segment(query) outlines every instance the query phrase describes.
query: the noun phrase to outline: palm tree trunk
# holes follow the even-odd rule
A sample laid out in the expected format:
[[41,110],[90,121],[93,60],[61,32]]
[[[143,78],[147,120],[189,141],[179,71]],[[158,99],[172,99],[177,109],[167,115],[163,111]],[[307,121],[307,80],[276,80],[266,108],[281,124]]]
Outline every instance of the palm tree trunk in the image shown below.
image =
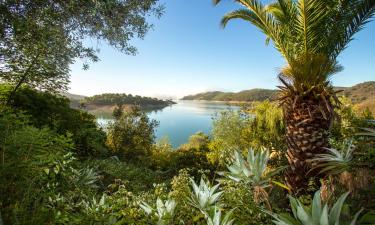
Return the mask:
[[301,192],[303,190],[307,187],[309,181],[309,177],[313,177],[318,181],[319,175],[310,170],[314,167],[309,161],[315,154],[319,154],[325,152],[325,148],[329,147],[328,136],[333,114],[328,108],[326,104],[330,104],[321,100],[311,99],[296,101],[293,99],[289,99],[284,106],[284,112],[287,128],[287,143],[288,147],[287,156],[290,166],[290,167],[286,175],[286,181],[289,188],[295,193]]

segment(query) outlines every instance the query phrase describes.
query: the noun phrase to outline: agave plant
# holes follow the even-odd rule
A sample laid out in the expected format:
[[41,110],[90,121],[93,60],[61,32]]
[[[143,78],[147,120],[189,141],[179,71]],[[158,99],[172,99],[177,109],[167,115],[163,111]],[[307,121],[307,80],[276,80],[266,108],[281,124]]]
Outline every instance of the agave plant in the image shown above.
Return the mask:
[[175,214],[176,203],[173,199],[169,199],[164,202],[159,198],[158,198],[156,202],[156,209],[152,207],[148,204],[144,202],[141,203],[140,206],[146,213],[146,214],[155,216],[158,220],[157,224],[160,225],[166,225],[170,223],[173,219]]
[[221,211],[216,205],[212,211],[211,215],[208,215],[207,218],[207,225],[231,225],[234,223],[234,219],[232,219],[233,209],[228,212],[224,215],[224,218],[222,218],[222,213]]
[[327,148],[327,153],[323,154],[319,154],[314,157],[314,158],[310,160],[312,162],[313,168],[314,169],[319,169],[319,173],[324,173],[333,175],[342,173],[346,171],[350,168],[352,161],[353,157],[353,153],[354,147],[351,141],[347,143],[345,148],[341,151],[335,149]]
[[219,184],[213,186],[212,187],[208,181],[206,183],[202,178],[200,181],[199,187],[192,178],[191,182],[193,190],[192,194],[189,200],[189,203],[193,206],[198,209],[202,212],[205,213],[217,206],[221,196],[223,193],[223,191],[219,191]]
[[[375,138],[375,129],[373,128],[360,128],[364,131],[357,134],[358,135],[363,136],[367,136]],[[375,120],[369,120],[368,122],[374,125],[375,125]]]
[[273,222],[277,225],[333,225],[346,224],[355,225],[358,218],[362,210],[361,210],[356,213],[351,221],[343,221],[341,214],[344,202],[349,194],[348,192],[340,196],[337,201],[333,205],[331,209],[327,204],[323,204],[320,195],[320,191],[317,191],[314,196],[311,206],[305,206],[298,200],[290,196],[290,202],[292,210],[293,215],[285,214],[278,214],[268,213],[274,218]]
[[278,172],[278,170],[269,170],[267,166],[269,159],[269,154],[268,150],[263,149],[256,152],[252,149],[249,149],[246,161],[238,151],[234,151],[234,159],[233,164],[227,167],[229,171],[228,173],[222,173],[229,178],[237,182],[243,182],[248,183],[254,186],[268,187],[270,184],[270,178]]
[[284,168],[282,167],[273,170],[267,167],[269,159],[269,151],[264,149],[259,150],[255,153],[254,149],[249,149],[246,161],[238,151],[235,151],[234,156],[233,164],[228,167],[229,172],[225,172],[221,174],[237,182],[243,182],[251,185],[253,189],[254,199],[256,202],[265,201],[270,209],[268,201],[268,194],[265,189],[271,185],[272,182],[283,187],[286,187],[278,182],[272,181],[272,177],[282,170]]

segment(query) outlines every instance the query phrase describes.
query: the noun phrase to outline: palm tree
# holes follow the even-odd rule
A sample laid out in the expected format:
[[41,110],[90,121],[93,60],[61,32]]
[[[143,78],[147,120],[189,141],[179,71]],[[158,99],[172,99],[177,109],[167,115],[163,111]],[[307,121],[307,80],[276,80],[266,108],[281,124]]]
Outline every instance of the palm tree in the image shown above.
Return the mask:
[[[243,19],[254,25],[267,36],[266,43],[272,42],[275,47],[285,59],[286,65],[282,68],[278,77],[282,83],[279,101],[283,105],[284,117],[287,127],[287,138],[288,150],[287,155],[290,166],[286,176],[286,180],[290,188],[296,192],[305,186],[308,181],[307,173],[311,169],[308,160],[315,154],[324,153],[324,148],[329,147],[328,140],[329,129],[334,118],[334,109],[339,103],[329,79],[334,74],[342,70],[336,59],[353,38],[354,34],[361,30],[374,14],[375,10],[375,0],[278,0],[265,6],[260,0],[234,0],[245,8],[236,10],[224,16],[221,23],[224,28],[231,19]],[[214,0],[215,5],[222,0]]]

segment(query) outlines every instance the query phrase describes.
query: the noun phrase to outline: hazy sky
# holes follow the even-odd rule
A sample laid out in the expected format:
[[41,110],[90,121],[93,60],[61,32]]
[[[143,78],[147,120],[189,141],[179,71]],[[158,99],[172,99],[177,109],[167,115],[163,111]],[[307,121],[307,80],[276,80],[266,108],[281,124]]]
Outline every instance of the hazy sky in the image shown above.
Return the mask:
[[[70,92],[75,94],[90,95],[113,92],[138,94],[148,96],[169,96],[180,97],[184,95],[213,90],[234,91],[255,88],[274,88],[278,83],[276,78],[279,68],[283,66],[284,61],[272,45],[265,46],[265,36],[253,26],[241,20],[232,21],[224,30],[219,25],[220,19],[225,13],[239,7],[232,1],[224,1],[218,6],[214,7],[210,0],[164,0],[166,11],[161,19],[153,21],[155,28],[149,32],[144,40],[135,40],[134,43],[140,53],[136,56],[128,56],[123,54],[103,43],[99,44],[100,51],[99,56],[101,60],[91,65],[88,71],[82,71],[82,62],[78,62],[72,66]],[[334,76],[333,84],[337,86],[348,86],[368,80],[375,80],[375,22],[370,22],[356,37],[349,47],[341,56],[339,60],[344,67],[344,71]]]

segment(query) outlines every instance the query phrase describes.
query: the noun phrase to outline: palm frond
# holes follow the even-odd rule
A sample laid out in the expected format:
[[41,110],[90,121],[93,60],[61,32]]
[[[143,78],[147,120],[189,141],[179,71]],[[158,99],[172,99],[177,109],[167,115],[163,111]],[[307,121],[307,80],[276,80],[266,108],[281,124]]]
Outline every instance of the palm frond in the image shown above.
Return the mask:
[[299,52],[303,53],[303,55],[307,56],[317,52],[317,49],[321,40],[322,32],[321,34],[321,29],[323,29],[322,23],[326,23],[328,12],[326,9],[327,1],[323,0],[299,0],[297,4],[298,10],[297,22],[295,28],[297,29],[297,33],[300,34],[300,47],[302,48]]
[[329,49],[332,53],[331,58],[335,59],[347,46],[349,42],[353,40],[353,36],[363,28],[366,23],[368,23],[375,13],[375,0],[343,0],[336,15],[335,19],[340,19],[337,21],[333,21],[334,26],[327,40],[331,40],[330,46],[334,49]]
[[[286,59],[287,65],[282,69],[281,73],[285,79],[289,79],[291,84],[295,85],[304,84],[295,91],[306,91],[305,89],[316,85],[325,83],[332,75],[342,70],[342,68],[337,62],[337,57],[347,46],[357,32],[361,30],[364,26],[375,15],[375,0],[337,0],[333,1],[321,0],[278,0],[266,5],[262,4],[261,0],[234,0],[246,9],[240,9],[226,15],[221,22],[224,27],[231,19],[243,19],[250,22],[262,31],[266,36],[266,44],[271,40],[275,47],[282,55]],[[220,0],[213,0],[215,5],[221,2]],[[319,89],[314,89],[314,93],[319,93]]]

